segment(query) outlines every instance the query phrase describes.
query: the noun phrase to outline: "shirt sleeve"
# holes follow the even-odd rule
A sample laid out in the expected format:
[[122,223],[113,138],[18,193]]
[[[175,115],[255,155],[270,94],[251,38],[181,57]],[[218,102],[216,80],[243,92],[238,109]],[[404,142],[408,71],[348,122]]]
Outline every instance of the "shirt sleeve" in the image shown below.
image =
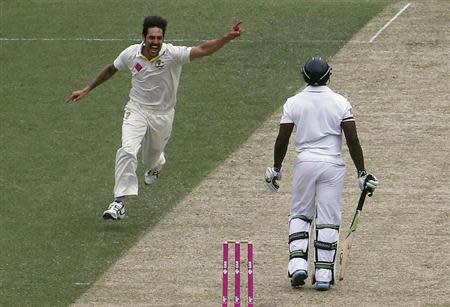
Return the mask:
[[174,49],[172,51],[175,59],[178,63],[182,65],[190,62],[190,54],[192,47],[180,46],[170,46]]
[[124,49],[114,61],[113,64],[117,70],[124,70],[128,68],[127,61],[128,63],[128,54],[127,49]]
[[348,101],[346,107],[344,111],[342,122],[351,121],[355,121],[353,113],[352,107]]
[[280,124],[290,123],[294,123],[294,121],[291,115],[290,104],[287,102],[286,102],[283,107],[283,113],[281,117]]

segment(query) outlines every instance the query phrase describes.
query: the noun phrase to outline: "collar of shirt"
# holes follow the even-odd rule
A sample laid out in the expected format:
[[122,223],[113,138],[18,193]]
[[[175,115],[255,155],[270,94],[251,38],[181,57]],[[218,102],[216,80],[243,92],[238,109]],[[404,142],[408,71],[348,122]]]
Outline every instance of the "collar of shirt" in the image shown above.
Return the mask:
[[167,47],[166,43],[163,43],[160,51],[158,55],[150,60],[149,60],[142,54],[142,50],[144,46],[144,42],[141,42],[140,46],[137,51],[137,57],[140,57],[151,63],[152,63],[159,59],[165,52],[167,48]]
[[327,86],[314,86],[308,85],[304,90],[304,91],[311,92],[328,92],[332,90]]

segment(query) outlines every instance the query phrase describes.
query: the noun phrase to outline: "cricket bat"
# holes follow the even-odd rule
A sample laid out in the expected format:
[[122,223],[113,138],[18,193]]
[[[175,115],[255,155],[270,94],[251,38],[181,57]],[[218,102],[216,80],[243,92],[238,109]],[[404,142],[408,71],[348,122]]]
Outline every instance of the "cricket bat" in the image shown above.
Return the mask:
[[364,203],[367,195],[372,196],[372,193],[365,189],[361,193],[358,203],[358,205],[348,232],[342,245],[342,248],[340,254],[340,265],[339,280],[343,280],[348,264],[350,249],[351,249],[355,234],[354,233],[356,230]]

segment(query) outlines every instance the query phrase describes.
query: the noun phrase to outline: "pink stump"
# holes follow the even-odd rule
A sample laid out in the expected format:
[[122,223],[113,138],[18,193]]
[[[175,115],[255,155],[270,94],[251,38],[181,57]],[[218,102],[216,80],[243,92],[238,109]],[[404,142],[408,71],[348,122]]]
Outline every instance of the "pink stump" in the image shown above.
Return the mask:
[[249,242],[247,247],[248,267],[248,279],[247,283],[248,297],[248,307],[253,307],[254,305],[254,299],[253,278],[253,243]]
[[223,266],[222,285],[222,307],[227,307],[228,303],[228,242],[224,242],[226,243],[223,243]]
[[235,307],[239,307],[241,306],[240,302],[241,298],[240,291],[240,242],[236,242],[235,245],[235,282],[234,289],[235,287],[234,300],[234,305]]

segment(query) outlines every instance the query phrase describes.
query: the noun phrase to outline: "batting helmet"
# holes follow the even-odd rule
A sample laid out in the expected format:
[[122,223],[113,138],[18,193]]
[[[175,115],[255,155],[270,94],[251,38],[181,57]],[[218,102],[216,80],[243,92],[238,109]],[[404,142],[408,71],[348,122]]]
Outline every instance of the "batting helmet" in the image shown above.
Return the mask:
[[307,84],[315,86],[322,85],[326,85],[331,75],[331,68],[327,62],[323,58],[319,57],[312,57],[307,61],[302,69],[303,78]]

